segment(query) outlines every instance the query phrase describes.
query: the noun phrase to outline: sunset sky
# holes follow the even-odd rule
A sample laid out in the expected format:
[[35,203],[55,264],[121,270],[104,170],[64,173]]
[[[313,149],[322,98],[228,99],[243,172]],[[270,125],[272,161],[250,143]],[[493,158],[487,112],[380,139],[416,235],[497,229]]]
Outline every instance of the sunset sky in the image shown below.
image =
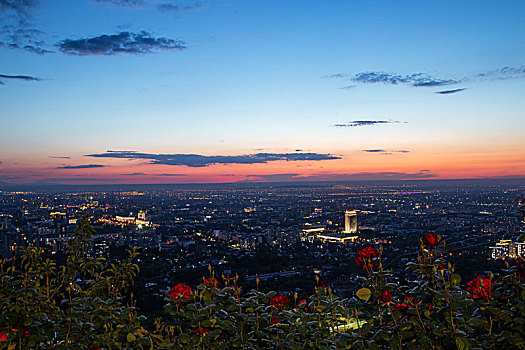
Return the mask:
[[210,1],[136,0],[0,0],[0,183],[116,184],[121,183],[201,183],[210,182],[484,178],[525,176],[525,1],[324,1],[222,0]]

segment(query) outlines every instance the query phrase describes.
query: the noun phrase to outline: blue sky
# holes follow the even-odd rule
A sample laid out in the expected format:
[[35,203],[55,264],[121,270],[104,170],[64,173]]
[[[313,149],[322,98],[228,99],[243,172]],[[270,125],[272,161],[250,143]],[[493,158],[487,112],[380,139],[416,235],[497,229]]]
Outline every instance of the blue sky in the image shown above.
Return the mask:
[[[159,174],[178,173],[177,182],[239,181],[264,179],[261,175],[289,174],[290,180],[364,177],[385,178],[453,178],[525,175],[522,134],[525,129],[525,23],[521,16],[525,11],[524,1],[495,1],[254,1],[86,0],[64,1],[0,0],[1,41],[0,101],[2,108],[0,139],[0,181],[10,182],[61,181],[69,183],[76,179],[138,183],[172,181]],[[151,164],[151,158],[88,157],[108,150],[133,151],[149,154],[220,156],[252,155],[262,152],[274,154],[309,153],[335,156],[317,160],[292,160],[291,156],[261,164],[213,163],[199,170],[187,165]],[[94,163],[103,167],[63,169],[67,166],[88,165]],[[380,121],[352,127],[353,121]],[[142,173],[129,179],[129,173]]]

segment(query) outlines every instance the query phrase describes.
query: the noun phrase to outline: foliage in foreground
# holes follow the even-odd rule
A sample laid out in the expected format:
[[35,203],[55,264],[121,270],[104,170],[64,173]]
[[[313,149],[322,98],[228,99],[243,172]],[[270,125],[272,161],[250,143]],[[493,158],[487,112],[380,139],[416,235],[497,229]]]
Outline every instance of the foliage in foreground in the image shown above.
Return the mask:
[[339,300],[328,287],[318,280],[316,293],[303,300],[295,294],[262,293],[258,289],[245,293],[236,284],[237,280],[228,276],[215,276],[211,267],[209,276],[194,289],[179,282],[166,295],[166,316],[155,321],[155,329],[145,329],[142,324],[145,318],[133,307],[133,296],[128,296],[128,288],[139,270],[134,261],[138,253],[133,249],[126,260],[110,264],[86,254],[92,233],[86,219],[79,224],[68,251],[66,266],[57,266],[53,260],[44,259],[41,250],[31,247],[21,250],[16,258],[0,262],[0,348],[71,349],[177,348],[192,349],[252,349],[263,348],[286,349],[341,349],[348,348],[441,349],[496,348],[525,349],[525,261],[519,260],[496,277],[490,273],[478,276],[465,284],[444,257],[445,245],[439,236],[430,233],[422,237],[417,260],[407,265],[412,280],[406,285],[399,285],[391,272],[384,269],[381,260],[382,248],[367,247],[360,251],[355,262],[363,268],[362,286],[353,300]]

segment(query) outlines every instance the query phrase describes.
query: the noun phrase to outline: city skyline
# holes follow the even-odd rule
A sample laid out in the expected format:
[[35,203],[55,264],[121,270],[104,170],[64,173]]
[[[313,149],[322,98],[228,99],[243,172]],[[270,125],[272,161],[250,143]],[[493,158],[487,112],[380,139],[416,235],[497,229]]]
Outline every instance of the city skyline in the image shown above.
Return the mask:
[[0,30],[2,127],[0,133],[0,184],[35,183],[79,184],[192,183],[255,181],[324,181],[446,179],[525,177],[524,136],[525,47],[520,39],[525,35],[525,24],[521,19],[525,3],[518,1],[496,3],[487,1],[445,2],[374,2],[264,1],[251,1],[85,0],[76,2],[25,0],[0,2]]

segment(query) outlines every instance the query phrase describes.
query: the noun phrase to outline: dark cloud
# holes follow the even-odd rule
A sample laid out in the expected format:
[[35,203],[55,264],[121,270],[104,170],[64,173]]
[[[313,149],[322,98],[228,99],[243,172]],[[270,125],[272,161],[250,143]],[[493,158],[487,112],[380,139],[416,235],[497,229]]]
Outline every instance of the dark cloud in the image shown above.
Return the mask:
[[350,78],[350,81],[362,84],[372,84],[379,83],[391,85],[405,84],[415,87],[432,87],[450,85],[459,83],[459,81],[451,79],[445,79],[434,77],[424,73],[418,73],[407,75],[403,75],[381,72],[363,72],[357,74]]
[[[460,80],[439,78],[425,73],[417,73],[406,75],[383,72],[376,72],[373,71],[369,72],[363,72],[351,75],[352,74],[345,74],[339,73],[326,76],[326,78],[333,78],[344,79],[350,82],[361,84],[375,84],[400,85],[407,85],[415,87],[432,87],[450,85],[460,83]],[[347,89],[357,86],[353,84],[342,88]]]
[[174,173],[165,173],[157,175],[158,176],[173,177],[186,176],[186,174]]
[[38,6],[38,0],[0,0],[0,14],[13,14],[17,16],[19,21],[23,21],[28,17],[31,10]]
[[[342,89],[349,89],[353,88],[358,84],[375,84],[398,85],[406,85],[414,87],[438,87],[458,84],[472,81],[489,80],[495,81],[500,80],[516,79],[525,78],[525,65],[511,67],[507,66],[502,68],[461,78],[445,78],[439,77],[426,73],[401,74],[376,71],[370,71],[353,74],[338,73],[325,76],[324,78],[337,79],[342,79],[352,84],[340,88]],[[466,88],[459,88],[461,89],[446,90],[435,92],[438,94],[450,94],[460,92],[466,90]]]
[[363,152],[374,153],[376,153],[384,155],[390,155],[394,153],[408,153],[411,151],[405,150],[393,150],[375,149],[365,149],[367,150],[363,150]]
[[59,159],[71,159],[71,157],[67,156],[49,156],[50,158]]
[[337,127],[352,127],[365,126],[369,126],[381,124],[393,124],[402,123],[401,121],[383,120],[378,120],[372,121],[374,120],[360,121],[356,121],[358,120],[354,121],[353,121],[346,123],[335,124],[334,126]]
[[118,34],[110,35],[101,35],[96,37],[80,39],[66,39],[57,44],[60,50],[66,54],[83,56],[88,55],[114,55],[123,53],[134,54],[145,54],[160,50],[182,50],[186,48],[184,41],[160,37],[156,39],[144,30],[138,33],[122,32]]
[[23,75],[10,75],[0,74],[0,85],[4,85],[5,84],[3,81],[4,79],[13,80],[32,81],[41,81],[41,79],[36,77]]
[[143,176],[147,175],[147,174],[140,172],[137,172],[133,173],[122,174],[120,175],[127,176]]
[[465,88],[458,88],[460,89],[446,90],[434,92],[437,94],[445,95],[447,94],[451,94],[464,91],[468,89]]
[[26,46],[22,46],[21,49],[26,51],[40,55],[48,54],[49,53],[54,53],[54,51],[51,51],[42,47],[40,47],[32,45],[24,45]]
[[195,154],[154,154],[124,151],[107,151],[106,153],[85,155],[90,157],[105,158],[139,159],[146,160],[150,160],[150,164],[158,164],[195,167],[204,167],[216,164],[256,164],[265,163],[273,161],[315,161],[335,159],[341,159],[339,157],[328,154],[308,153],[262,153],[233,156],[207,156]]
[[95,164],[88,164],[84,165],[68,166],[55,167],[57,168],[55,169],[81,169],[94,168],[98,168],[105,167],[105,165]]
[[0,28],[0,46],[5,48],[23,50],[39,54],[44,54],[52,52],[45,48],[45,44],[40,38],[43,32],[33,27],[31,23],[32,17],[32,12],[39,6],[39,1],[35,0],[0,0],[0,23],[4,23]]

